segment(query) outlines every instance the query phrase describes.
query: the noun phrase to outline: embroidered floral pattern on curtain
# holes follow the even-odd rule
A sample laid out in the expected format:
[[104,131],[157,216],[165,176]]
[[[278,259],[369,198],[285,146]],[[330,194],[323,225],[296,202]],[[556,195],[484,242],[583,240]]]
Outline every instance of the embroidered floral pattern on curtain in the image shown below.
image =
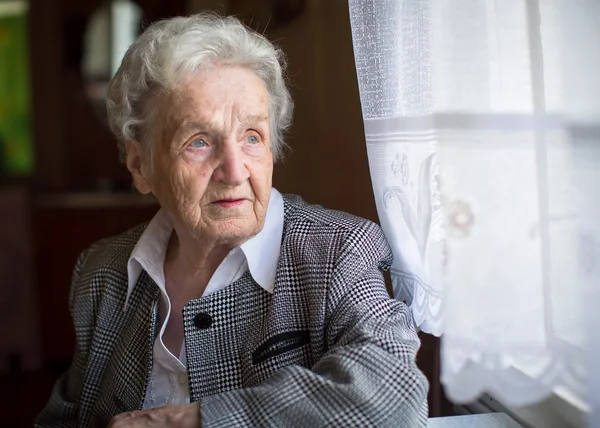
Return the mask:
[[[593,0],[349,0],[355,57],[373,186],[380,220],[396,256],[392,272],[395,296],[411,303],[417,321],[424,330],[438,335],[444,330],[442,364],[446,392],[457,402],[470,401],[487,391],[510,404],[533,403],[553,391],[582,406],[593,401],[587,391],[588,368],[585,356],[600,328],[599,315],[585,309],[591,295],[598,301],[600,236],[600,188],[600,2]],[[586,336],[588,325],[598,326]]]

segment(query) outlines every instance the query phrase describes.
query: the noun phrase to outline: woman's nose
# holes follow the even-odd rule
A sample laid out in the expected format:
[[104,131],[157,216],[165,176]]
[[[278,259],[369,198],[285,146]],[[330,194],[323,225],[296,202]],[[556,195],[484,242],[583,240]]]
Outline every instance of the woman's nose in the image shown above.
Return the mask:
[[213,173],[213,178],[214,180],[230,186],[236,186],[245,182],[249,177],[249,172],[245,163],[245,157],[241,147],[237,142],[226,142],[221,148],[218,157],[218,164]]

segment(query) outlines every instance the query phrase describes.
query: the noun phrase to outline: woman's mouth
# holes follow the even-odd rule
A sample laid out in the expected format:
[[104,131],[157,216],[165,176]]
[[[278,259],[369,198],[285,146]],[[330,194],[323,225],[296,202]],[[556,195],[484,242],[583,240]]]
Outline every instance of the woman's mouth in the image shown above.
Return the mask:
[[243,199],[226,199],[220,200],[213,202],[215,204],[223,208],[232,208],[240,206],[246,200],[242,198]]

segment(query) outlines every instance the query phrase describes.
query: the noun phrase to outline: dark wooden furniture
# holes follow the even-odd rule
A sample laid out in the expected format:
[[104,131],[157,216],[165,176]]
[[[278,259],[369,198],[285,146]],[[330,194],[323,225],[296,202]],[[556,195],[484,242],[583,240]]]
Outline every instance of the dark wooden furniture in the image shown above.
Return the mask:
[[34,218],[34,232],[36,239],[35,261],[40,305],[42,348],[45,366],[61,368],[70,362],[74,347],[73,325],[68,310],[68,295],[72,272],[77,257],[83,249],[100,239],[118,234],[128,229],[151,219],[158,209],[158,205],[152,200],[137,195],[117,195],[73,194],[60,196],[54,195],[38,197],[35,203]]
[[[29,9],[29,26],[35,159],[35,173],[31,180],[32,196],[32,225],[35,250],[35,278],[40,299],[42,358],[46,365],[61,364],[70,359],[73,348],[72,324],[67,311],[67,301],[71,272],[77,255],[95,240],[122,232],[139,223],[150,219],[157,209],[157,205],[147,201],[132,192],[129,172],[119,163],[116,141],[87,98],[84,88],[84,78],[81,68],[86,27],[95,10],[106,0],[41,0],[31,2]],[[156,20],[186,13],[186,0],[135,0],[142,10],[142,27]],[[99,190],[121,193],[109,195],[95,192]]]
[[[116,142],[103,122],[99,120],[84,92],[84,78],[81,71],[85,30],[91,16],[104,0],[43,0],[31,2],[29,17],[33,96],[33,117],[36,161],[34,182],[35,190],[44,192],[91,191],[101,186],[119,190],[129,187],[129,174],[118,161]],[[186,0],[136,0],[143,10],[142,26],[159,19],[185,13]]]

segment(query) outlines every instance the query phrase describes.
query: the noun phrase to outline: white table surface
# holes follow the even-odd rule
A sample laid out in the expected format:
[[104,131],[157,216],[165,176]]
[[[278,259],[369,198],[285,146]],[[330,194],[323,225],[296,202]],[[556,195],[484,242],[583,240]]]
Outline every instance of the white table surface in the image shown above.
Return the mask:
[[517,423],[507,415],[503,413],[491,413],[485,414],[445,417],[435,418],[430,418],[428,422],[428,428],[523,428],[521,425]]

